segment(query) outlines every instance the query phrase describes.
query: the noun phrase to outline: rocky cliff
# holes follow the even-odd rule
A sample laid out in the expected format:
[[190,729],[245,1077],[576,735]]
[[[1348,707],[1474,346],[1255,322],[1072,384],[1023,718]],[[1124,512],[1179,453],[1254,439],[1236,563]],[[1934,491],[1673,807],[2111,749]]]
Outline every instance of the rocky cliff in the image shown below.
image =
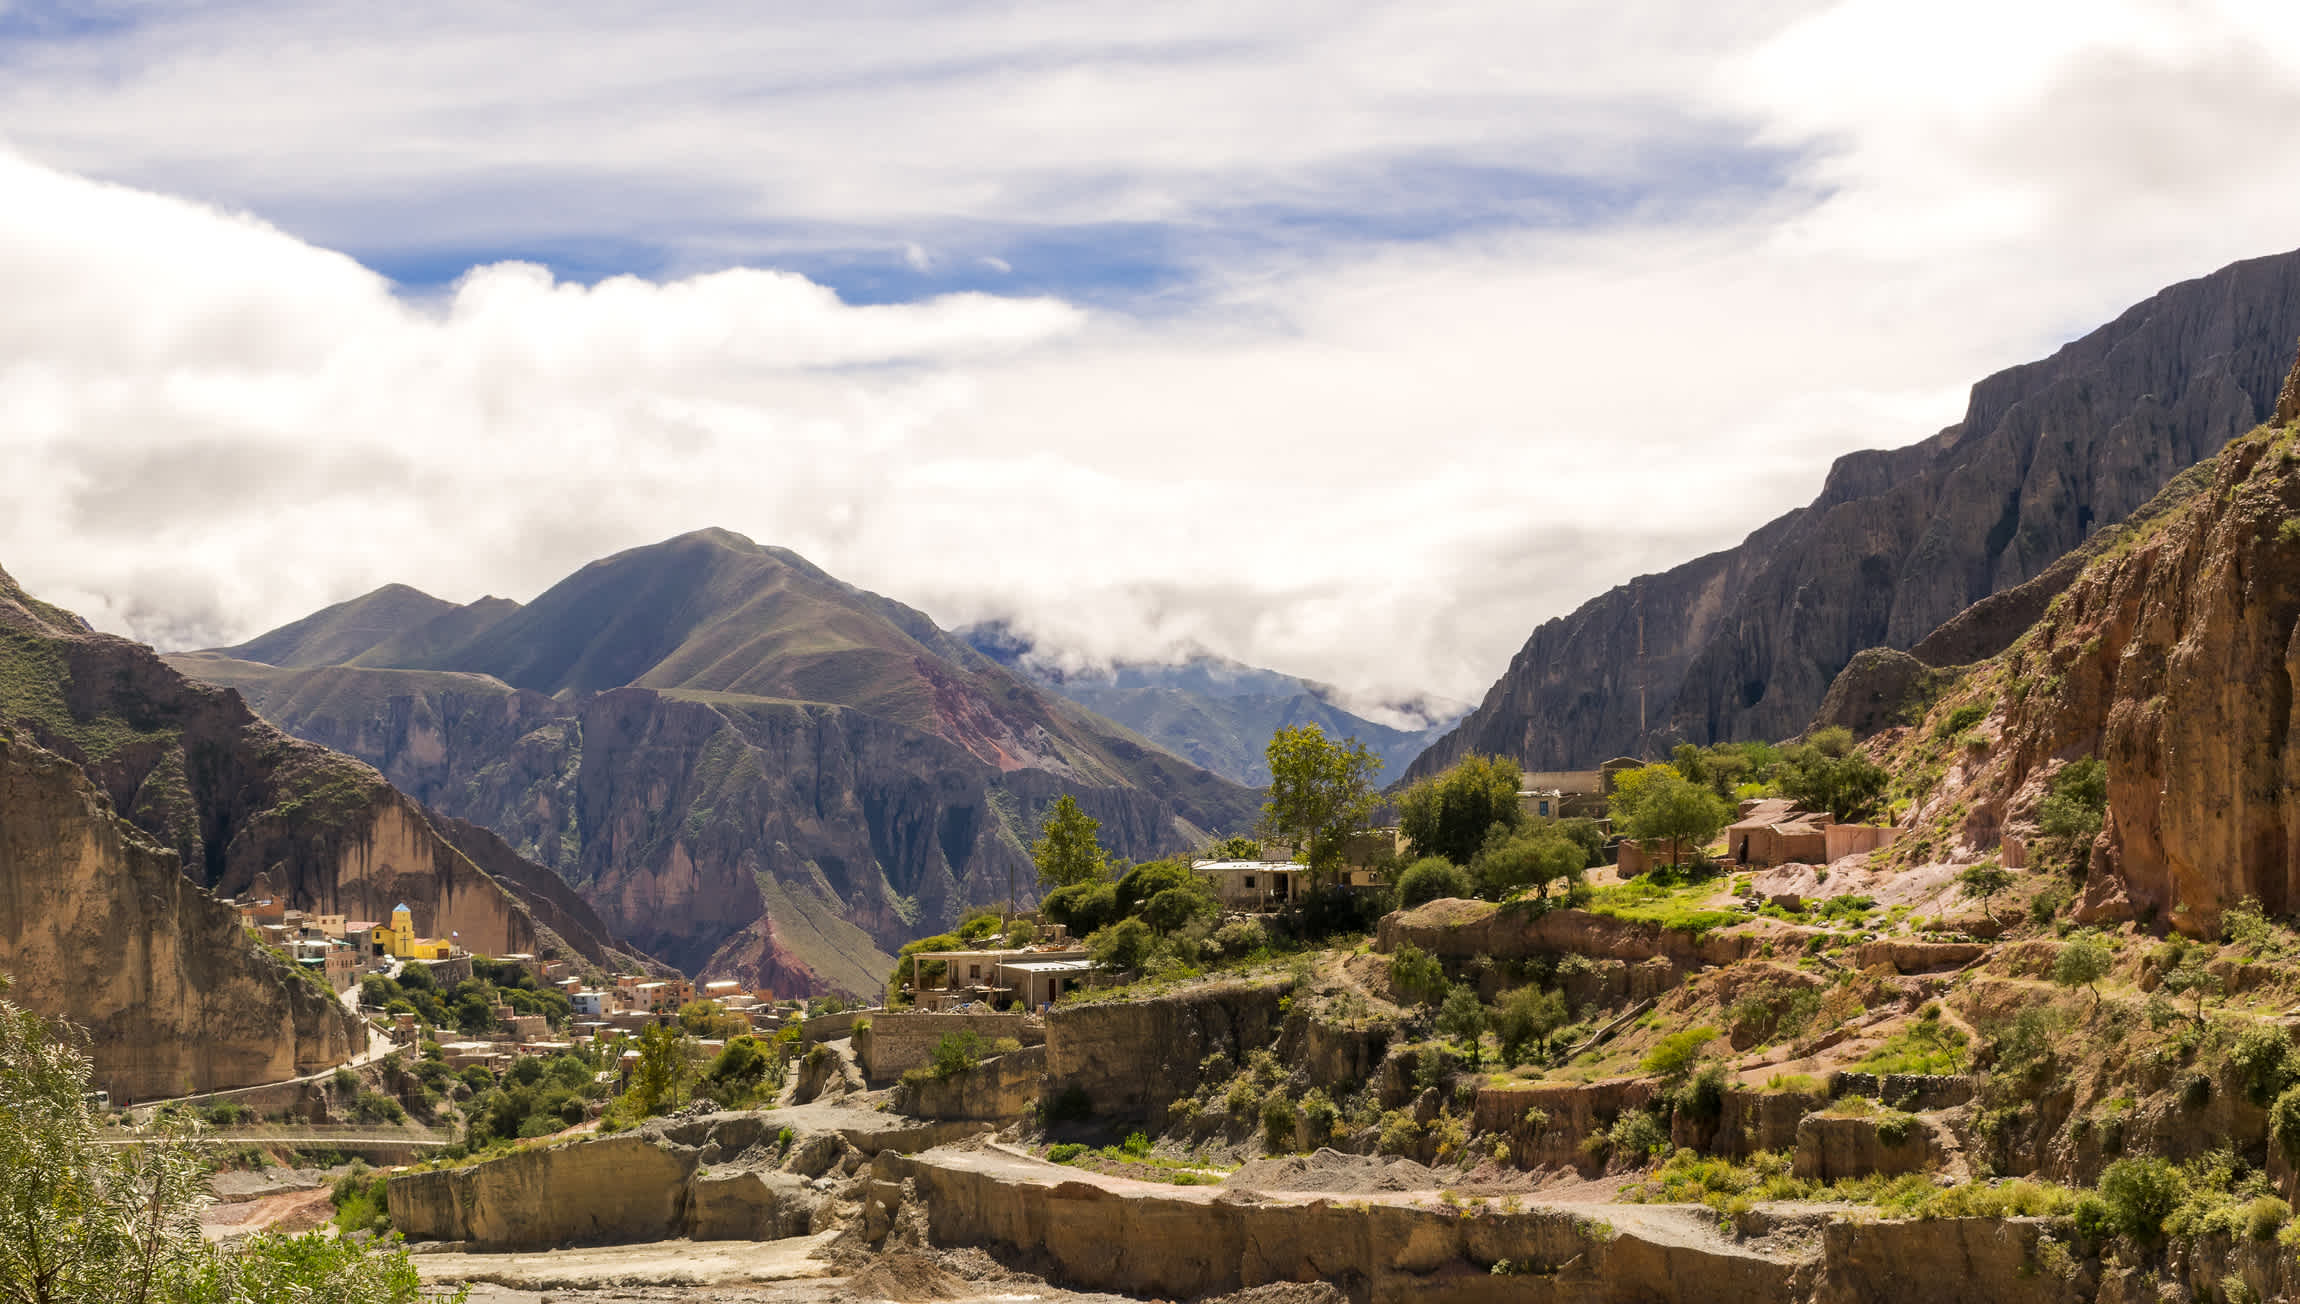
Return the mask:
[[1414,762],[1412,776],[1430,774],[1468,753],[1509,754],[1540,770],[1662,750],[1671,742],[1785,737],[1805,727],[1835,676],[1864,648],[1909,648],[1980,599],[2037,578],[2101,527],[2127,517],[2180,472],[2270,415],[2300,332],[2300,252],[2247,261],[2168,289],[2044,360],[2004,371],[1975,385],[1963,421],[1914,446],[1841,458],[1816,501],[1763,527],[1737,547],[1622,586],[1537,629],[1473,715]]
[[[2213,933],[2222,909],[2249,895],[2277,915],[2300,908],[2300,767],[2293,689],[2300,650],[2300,428],[2259,428],[2168,489],[2145,525],[2116,532],[2014,646],[1969,674],[1890,754],[1905,783],[1922,798],[1908,820],[1922,845],[1998,850],[2008,833],[2037,846],[2038,813],[2051,779],[2067,762],[2096,756],[2105,761],[2109,794],[2105,826],[2090,851],[2084,914],[2093,918],[2149,913],[2195,935]],[[1937,719],[1966,706],[1986,713],[1954,755],[1942,754]]]
[[[0,573],[0,716],[24,738],[74,764],[125,819],[180,858],[183,874],[220,895],[244,894],[261,876],[294,907],[382,920],[397,903],[411,906],[419,929],[442,936],[452,933],[476,953],[501,954],[548,949],[559,941],[512,892],[439,834],[420,807],[354,758],[288,736],[256,717],[235,691],[189,681],[145,646],[90,631],[73,617],[31,599]],[[594,947],[594,962],[615,958]]]
[[235,914],[182,875],[178,857],[114,814],[111,803],[79,767],[0,726],[0,971],[12,978],[11,996],[29,1008],[69,1020],[90,1032],[94,1084],[120,1102],[278,1081],[342,1063],[364,1044],[364,1032],[334,996],[249,939]]
[[[392,597],[381,619],[347,603],[314,627],[345,648],[348,628],[366,631],[355,665],[291,667],[256,663],[231,654],[275,646],[297,657],[317,634],[174,658],[184,672],[240,689],[264,716],[298,736],[349,751],[444,815],[483,826],[573,884],[611,930],[688,971],[788,992],[875,993],[903,940],[950,925],[968,904],[1035,895],[1026,849],[1040,811],[1065,792],[1103,822],[1103,843],[1119,856],[1151,857],[1248,825],[1258,812],[1254,793],[1156,750],[1119,728],[1006,672],[913,610],[843,584],[793,555],[720,531],[704,531],[594,563],[524,608],[496,600],[461,644],[440,632],[456,622]],[[421,624],[392,634],[392,611]]]

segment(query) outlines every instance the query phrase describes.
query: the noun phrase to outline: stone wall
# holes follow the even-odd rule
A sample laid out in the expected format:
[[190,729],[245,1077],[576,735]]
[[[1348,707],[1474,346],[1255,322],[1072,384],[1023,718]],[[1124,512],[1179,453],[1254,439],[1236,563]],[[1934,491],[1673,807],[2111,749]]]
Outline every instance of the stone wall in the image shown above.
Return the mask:
[[900,1078],[903,1073],[930,1064],[933,1050],[945,1035],[971,1030],[980,1038],[986,1051],[990,1043],[1005,1037],[1021,1042],[1031,1030],[1026,1015],[1004,1013],[954,1014],[884,1011],[868,1015],[868,1027],[853,1034],[854,1055],[872,1087],[884,1086]]
[[938,1120],[974,1120],[1007,1123],[1029,1117],[1041,1099],[1046,1077],[1047,1050],[1043,1045],[985,1059],[974,1068],[949,1078],[904,1083],[897,1087],[897,1109],[912,1116]]
[[1217,1051],[1228,1053],[1233,1064],[1243,1064],[1251,1051],[1274,1048],[1281,1030],[1281,985],[1237,981],[1213,984],[1147,1000],[1057,1006],[1046,1018],[1047,1097],[1081,1094],[1095,1116],[1164,1126],[1168,1105],[1198,1089],[1202,1061]]

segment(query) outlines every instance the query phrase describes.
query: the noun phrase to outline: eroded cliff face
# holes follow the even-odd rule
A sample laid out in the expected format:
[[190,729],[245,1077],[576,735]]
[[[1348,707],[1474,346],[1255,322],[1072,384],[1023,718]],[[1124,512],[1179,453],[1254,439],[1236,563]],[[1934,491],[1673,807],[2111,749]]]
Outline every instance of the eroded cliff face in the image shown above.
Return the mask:
[[[1920,832],[1943,821],[1973,853],[1996,850],[2007,832],[2035,841],[2038,810],[2052,776],[2067,762],[2097,755],[2106,763],[2109,799],[2105,827],[2092,848],[2083,913],[2089,919],[2152,911],[2192,935],[2213,933],[2222,909],[2249,895],[2278,915],[2300,907],[2300,765],[2293,697],[2300,619],[2300,432],[2266,427],[2232,444],[2190,482],[2167,492],[2180,502],[2093,559],[2014,647],[1979,669],[1934,714],[1970,703],[1988,712],[1973,741],[1947,764],[1911,819]],[[1923,751],[1921,742],[1907,742],[1902,757]]]
[[412,907],[418,927],[434,935],[456,934],[467,948],[485,954],[533,952],[550,940],[514,895],[438,834],[419,807],[357,759],[288,736],[251,713],[237,692],[188,680],[142,644],[91,632],[64,614],[36,602],[0,574],[0,718],[31,742],[75,764],[123,817],[181,858],[182,872],[219,895],[243,894],[262,876],[294,907],[383,920],[397,903]]
[[1535,769],[1564,768],[1665,749],[1668,742],[1787,737],[1806,726],[1838,672],[1864,648],[1909,648],[1978,600],[2036,578],[2100,527],[2127,517],[2181,471],[2270,415],[2300,332],[2300,253],[2238,263],[2211,276],[2172,287],[2045,360],[1999,373],[1975,386],[1964,421],[1913,447],[1840,459],[1817,501],[1760,529],[1739,547],[1618,588],[1539,628],[1476,712],[1415,762],[1410,777],[1434,773],[1470,752],[1513,755]]
[[0,727],[0,971],[12,978],[11,996],[28,1008],[78,1024],[91,1034],[94,1084],[120,1102],[258,1084],[311,1073],[345,1061],[365,1042],[361,1028],[337,1000],[249,941],[235,913],[185,878],[176,856],[115,815],[110,802],[73,763]]

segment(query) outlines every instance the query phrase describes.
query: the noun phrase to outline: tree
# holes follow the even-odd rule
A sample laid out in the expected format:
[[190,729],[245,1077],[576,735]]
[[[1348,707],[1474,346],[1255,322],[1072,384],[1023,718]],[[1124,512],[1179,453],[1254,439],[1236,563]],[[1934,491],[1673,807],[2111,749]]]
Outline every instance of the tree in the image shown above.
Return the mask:
[[2207,967],[2203,955],[2191,953],[2185,956],[2178,965],[2164,975],[2161,981],[2163,989],[2176,996],[2193,997],[2192,1023],[2202,1024],[2201,1011],[2205,1000],[2220,993],[2222,986],[2222,979]]
[[1440,856],[1430,856],[1416,861],[1401,873],[1397,881],[1399,907],[1410,909],[1437,899],[1469,897],[1472,889],[1469,877],[1460,867]]
[[1825,811],[1841,822],[1856,822],[1873,817],[1879,811],[1891,776],[1862,753],[1852,748],[1850,731],[1838,727],[1815,731],[1806,742],[1784,748],[1776,782],[1783,793],[1808,810]]
[[1466,984],[1455,984],[1448,990],[1435,1018],[1436,1029],[1444,1036],[1464,1043],[1469,1050],[1470,1067],[1474,1070],[1479,1066],[1482,1056],[1482,1038],[1488,1023],[1487,1014],[1474,989]]
[[1464,866],[1480,851],[1496,828],[1516,830],[1525,820],[1518,793],[1522,774],[1515,760],[1472,755],[1441,774],[1413,783],[1398,800],[1399,827],[1418,855],[1437,855]]
[[2107,942],[2096,932],[2088,929],[2077,932],[2067,939],[2055,961],[2052,973],[2054,981],[2061,986],[2071,988],[2083,986],[2091,990],[2094,998],[2093,1007],[2097,1012],[2100,999],[2096,983],[2109,972],[2114,956]]
[[1529,1045],[1546,1055],[1550,1038],[1569,1021],[1569,1010],[1561,991],[1546,991],[1531,985],[1513,989],[1498,1002],[1492,1022],[1493,1029],[1501,1044],[1504,1061],[1514,1066],[1522,1061]]
[[1731,810],[1712,790],[1688,781],[1669,767],[1654,767],[1660,770],[1637,786],[1623,831],[1645,844],[1666,841],[1670,844],[1672,869],[1678,865],[1682,848],[1688,843],[1697,848],[1706,844],[1731,820]]
[[153,1128],[135,1134],[138,1145],[111,1145],[100,1139],[89,1096],[89,1062],[76,1032],[0,997],[0,1300],[12,1304],[250,1304],[277,1299],[329,1299],[355,1304],[411,1304],[420,1293],[416,1273],[402,1250],[371,1252],[352,1242],[309,1236],[260,1235],[233,1249],[206,1244],[199,1232],[207,1165],[183,1132]]
[[1512,836],[1497,828],[1493,839],[1473,860],[1470,868],[1482,894],[1497,901],[1516,889],[1530,887],[1544,899],[1551,883],[1580,876],[1587,864],[1584,846],[1552,825],[1544,824],[1520,831]]
[[692,1037],[700,1037],[708,1041],[722,1041],[749,1031],[751,1026],[749,1021],[727,1012],[727,1008],[716,1001],[690,1001],[679,1007],[679,1027]]
[[1314,877],[1330,878],[1338,868],[1349,836],[1365,828],[1381,801],[1370,783],[1383,764],[1358,740],[1329,741],[1317,724],[1281,728],[1272,738],[1266,752],[1272,779],[1264,809],[1264,820],[1275,833],[1295,838]]
[[1207,857],[1216,860],[1260,860],[1262,856],[1262,846],[1257,840],[1243,836],[1231,836],[1207,847]]
[[2005,869],[1994,858],[1978,862],[1962,870],[1955,879],[1965,897],[1980,900],[1991,925],[1995,923],[1991,902],[1993,897],[2009,889],[2013,882],[2012,872]]
[[1054,889],[1096,883],[1104,877],[1108,860],[1096,837],[1100,822],[1084,812],[1070,794],[1061,795],[1042,822],[1041,836],[1030,849],[1043,888]]
[[1140,969],[1150,956],[1156,944],[1155,934],[1141,919],[1125,918],[1086,937],[1085,945],[1092,962],[1101,968],[1117,971],[1131,971]]
[[670,1026],[654,1024],[643,1029],[639,1036],[639,1059],[633,1069],[627,1096],[628,1106],[642,1118],[663,1112],[675,1104],[677,1085],[686,1065],[685,1036]]

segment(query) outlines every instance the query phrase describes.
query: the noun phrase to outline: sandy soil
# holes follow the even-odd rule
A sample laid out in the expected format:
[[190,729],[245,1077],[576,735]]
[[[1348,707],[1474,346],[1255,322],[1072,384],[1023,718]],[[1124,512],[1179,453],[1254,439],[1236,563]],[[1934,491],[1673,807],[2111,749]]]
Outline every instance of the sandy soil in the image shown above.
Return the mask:
[[419,1272],[426,1282],[484,1282],[527,1289],[592,1288],[629,1284],[725,1286],[832,1276],[831,1264],[815,1256],[836,1234],[825,1234],[767,1242],[729,1241],[699,1242],[669,1241],[533,1252],[432,1252],[415,1257]]
[[211,1205],[202,1215],[202,1235],[213,1242],[259,1232],[297,1233],[315,1229],[330,1222],[335,1212],[327,1189],[323,1187],[262,1197],[257,1199]]

